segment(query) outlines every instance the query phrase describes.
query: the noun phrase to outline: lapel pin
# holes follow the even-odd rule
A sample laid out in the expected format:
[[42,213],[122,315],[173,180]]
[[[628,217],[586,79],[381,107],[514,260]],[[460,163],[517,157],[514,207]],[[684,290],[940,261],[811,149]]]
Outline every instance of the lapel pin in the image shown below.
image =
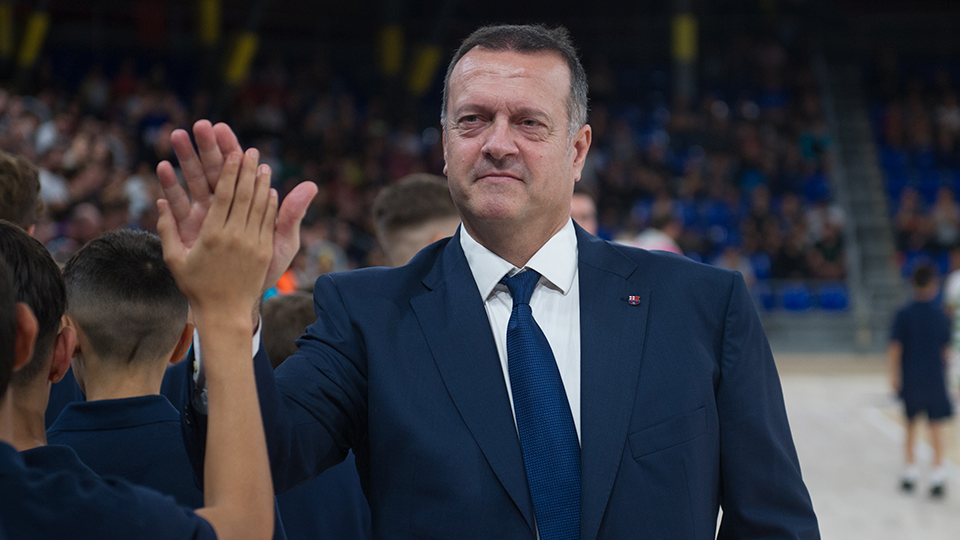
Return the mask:
[[621,299],[627,301],[627,303],[631,306],[637,306],[641,304],[641,300],[640,296],[628,296],[624,298]]

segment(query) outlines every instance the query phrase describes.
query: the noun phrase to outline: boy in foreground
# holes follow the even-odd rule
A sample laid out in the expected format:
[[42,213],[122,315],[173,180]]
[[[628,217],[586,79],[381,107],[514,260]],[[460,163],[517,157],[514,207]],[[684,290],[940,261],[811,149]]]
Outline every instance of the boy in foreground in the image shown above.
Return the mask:
[[[249,363],[235,361],[252,353],[250,339],[236,339],[252,332],[251,307],[257,302],[270,257],[277,204],[276,194],[269,189],[269,168],[256,168],[257,152],[247,152],[241,173],[240,153],[230,154],[209,212],[214,219],[205,223],[195,243],[183,245],[165,200],[159,203],[165,256],[181,288],[194,307],[198,331],[204,337],[210,416],[207,443],[208,459],[204,466],[205,506],[194,513],[151,490],[85,473],[80,463],[65,463],[56,469],[27,468],[11,445],[14,427],[12,409],[13,391],[7,387],[12,373],[31,358],[37,331],[36,319],[27,304],[14,304],[12,279],[5,263],[0,265],[0,415],[0,535],[12,538],[222,538],[269,538],[273,530],[272,488],[258,403],[254,398],[253,370]],[[219,269],[214,273],[198,271],[214,267]]]
[[73,354],[74,375],[87,400],[68,404],[47,432],[48,442],[72,447],[83,462],[101,476],[119,476],[129,481],[173,496],[179,504],[195,508],[203,507],[203,497],[183,444],[179,412],[159,390],[167,367],[184,357],[192,338],[193,326],[187,323],[188,306],[163,258],[160,238],[148,232],[122,229],[101,235],[74,255],[64,268],[67,296],[66,319],[77,335],[77,345]]

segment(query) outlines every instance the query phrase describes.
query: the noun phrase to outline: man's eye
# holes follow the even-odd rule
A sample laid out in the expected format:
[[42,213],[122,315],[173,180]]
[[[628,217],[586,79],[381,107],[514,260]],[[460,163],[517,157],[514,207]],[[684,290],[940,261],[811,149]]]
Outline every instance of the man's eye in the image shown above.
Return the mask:
[[464,123],[473,123],[479,121],[479,116],[477,115],[469,115],[462,117],[459,122],[459,123],[463,124]]
[[537,127],[541,125],[538,121],[531,119],[526,119],[522,121],[522,125],[526,127]]

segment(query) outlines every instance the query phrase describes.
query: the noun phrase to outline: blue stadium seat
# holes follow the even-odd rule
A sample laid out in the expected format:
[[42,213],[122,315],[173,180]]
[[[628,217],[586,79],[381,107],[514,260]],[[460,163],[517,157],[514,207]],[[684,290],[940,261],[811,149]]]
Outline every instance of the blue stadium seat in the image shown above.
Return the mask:
[[819,293],[819,304],[821,309],[829,311],[841,311],[847,309],[849,305],[849,295],[846,286],[842,284],[828,284],[820,286]]
[[889,172],[893,171],[906,173],[908,161],[906,154],[900,150],[884,145],[880,147],[880,159],[883,169]]
[[777,307],[776,298],[768,282],[760,281],[754,285],[752,293],[757,304],[765,311],[774,311]]
[[772,264],[769,255],[764,252],[756,252],[750,256],[750,262],[753,267],[756,278],[761,281],[768,279],[770,277]]
[[919,176],[919,191],[924,200],[928,204],[932,204],[936,198],[937,192],[943,184],[943,180],[939,171],[935,170],[921,170]]
[[799,283],[792,283],[784,286],[781,291],[782,304],[785,310],[798,312],[810,310],[813,304],[810,290],[805,284]]

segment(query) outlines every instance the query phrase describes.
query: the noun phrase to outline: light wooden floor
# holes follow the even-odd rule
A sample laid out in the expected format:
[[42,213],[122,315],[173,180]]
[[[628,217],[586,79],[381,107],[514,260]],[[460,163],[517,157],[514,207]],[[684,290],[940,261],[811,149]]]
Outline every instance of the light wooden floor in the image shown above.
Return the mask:
[[814,356],[776,355],[788,413],[804,476],[820,521],[822,538],[826,540],[943,540],[960,538],[960,440],[952,421],[947,433],[947,497],[941,501],[929,498],[926,477],[931,457],[930,446],[924,442],[919,445],[918,460],[922,476],[917,490],[910,495],[899,492],[899,478],[902,468],[903,419],[900,405],[889,392],[884,360],[878,356]]

